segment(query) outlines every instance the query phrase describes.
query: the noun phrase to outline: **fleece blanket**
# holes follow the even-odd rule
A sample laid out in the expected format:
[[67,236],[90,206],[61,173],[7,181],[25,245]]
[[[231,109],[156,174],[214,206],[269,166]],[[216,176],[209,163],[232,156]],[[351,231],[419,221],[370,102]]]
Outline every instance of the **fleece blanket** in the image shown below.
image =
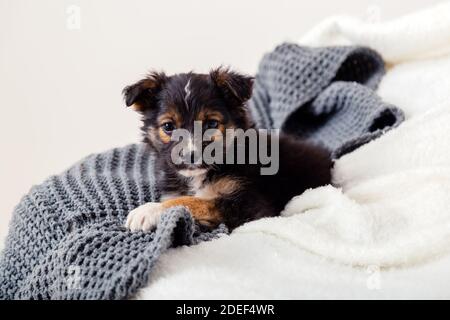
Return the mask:
[[[353,17],[333,17],[318,25],[300,41],[300,45],[368,45],[377,49],[390,66],[378,89],[378,93],[385,101],[395,104],[405,112],[406,120],[398,127],[379,138],[336,160],[333,175],[334,181],[339,187],[330,186],[308,191],[292,200],[280,217],[251,222],[235,230],[231,235],[193,247],[180,247],[163,255],[148,286],[140,292],[139,298],[147,299],[158,298],[306,298],[431,299],[450,298],[450,148],[450,49],[450,2],[446,3],[390,21],[367,22]],[[201,256],[208,256],[208,261],[201,260]]]
[[337,158],[355,149],[396,126],[404,119],[402,111],[391,105],[384,103],[374,92],[384,73],[384,62],[376,52],[365,47],[343,46],[314,48],[301,46],[290,43],[285,43],[278,46],[271,52],[265,55],[260,63],[249,105],[252,116],[259,128],[281,128],[285,131],[325,147]]
[[[147,202],[158,200],[158,186],[154,176],[152,155],[141,145],[132,145],[88,157],[68,170],[35,187],[20,203],[15,210],[5,248],[0,261],[0,297],[22,299],[36,298],[43,299],[122,299],[130,297],[151,278],[154,266],[161,254],[171,247],[193,244],[214,238],[227,232],[224,225],[210,232],[203,232],[195,225],[186,209],[179,207],[166,212],[155,232],[145,233],[131,233],[122,227],[127,215],[132,209]],[[292,45],[293,57],[310,67],[314,78],[323,80],[295,91],[303,97],[296,105],[300,106],[312,99],[311,109],[315,113],[315,117],[328,119],[315,128],[310,128],[308,136],[303,137],[315,142],[317,136],[326,145],[341,148],[343,143],[350,142],[352,149],[377,136],[402,120],[402,115],[399,110],[382,102],[369,88],[376,86],[383,72],[383,61],[373,50],[355,47],[323,48],[319,50],[300,49]],[[393,121],[386,125],[373,127],[385,112],[391,112]],[[345,133],[337,141],[334,132],[337,126]],[[360,84],[342,82],[360,79]],[[295,104],[288,110],[284,110],[287,114],[295,110]],[[358,68],[351,68],[353,61],[358,61]],[[321,61],[314,74],[315,61]],[[346,121],[353,118],[358,121]]]

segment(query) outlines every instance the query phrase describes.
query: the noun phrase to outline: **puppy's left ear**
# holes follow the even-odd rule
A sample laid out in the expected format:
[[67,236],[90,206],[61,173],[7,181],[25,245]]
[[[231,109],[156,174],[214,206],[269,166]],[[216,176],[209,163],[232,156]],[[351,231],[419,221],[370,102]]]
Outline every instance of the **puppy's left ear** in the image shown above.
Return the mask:
[[125,102],[128,107],[132,106],[135,111],[142,112],[156,107],[158,102],[158,94],[162,89],[167,79],[166,74],[159,72],[150,72],[147,77],[143,79],[132,85],[126,87],[123,91]]
[[222,92],[224,96],[231,104],[240,106],[250,99],[252,93],[253,83],[254,78],[250,76],[243,75],[236,72],[232,71],[227,68],[220,67],[215,69],[210,72],[210,76],[212,80],[216,85]]

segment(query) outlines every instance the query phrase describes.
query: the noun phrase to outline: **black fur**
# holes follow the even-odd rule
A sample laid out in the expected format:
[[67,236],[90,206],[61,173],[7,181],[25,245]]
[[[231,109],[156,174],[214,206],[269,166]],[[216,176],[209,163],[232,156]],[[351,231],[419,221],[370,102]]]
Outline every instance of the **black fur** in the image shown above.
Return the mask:
[[219,211],[223,213],[224,220],[229,227],[234,228],[248,221],[264,217],[277,216],[294,196],[302,194],[305,190],[325,185],[331,183],[331,168],[332,164],[329,153],[321,148],[304,142],[298,141],[289,136],[281,135],[279,141],[279,171],[274,175],[260,175],[261,165],[227,165],[221,166],[221,174],[236,176],[243,180],[244,187],[239,192],[228,197],[224,197],[218,200]]
[[[158,117],[168,112],[175,112],[179,117],[178,127],[192,131],[195,118],[203,111],[212,111],[221,113],[224,127],[248,129],[253,127],[245,105],[251,94],[253,78],[220,68],[205,74],[186,73],[168,77],[162,73],[152,73],[146,78],[123,90],[127,106],[135,104],[143,117],[143,126],[144,140],[157,154],[157,173],[161,194],[192,195],[197,191],[192,188],[191,179],[178,174],[180,170],[189,168],[185,165],[173,165],[170,155],[175,142],[164,143],[157,135],[148,133],[159,129]],[[202,163],[196,167],[208,170],[202,181],[202,187],[226,177],[239,181],[239,187],[235,192],[217,197],[214,201],[223,221],[232,229],[248,221],[264,217],[278,216],[291,198],[302,193],[307,189],[322,186],[330,183],[332,162],[328,151],[290,136],[280,134],[279,172],[274,175],[260,175],[261,164],[235,164],[209,165]],[[185,88],[189,81],[189,94],[187,100]]]

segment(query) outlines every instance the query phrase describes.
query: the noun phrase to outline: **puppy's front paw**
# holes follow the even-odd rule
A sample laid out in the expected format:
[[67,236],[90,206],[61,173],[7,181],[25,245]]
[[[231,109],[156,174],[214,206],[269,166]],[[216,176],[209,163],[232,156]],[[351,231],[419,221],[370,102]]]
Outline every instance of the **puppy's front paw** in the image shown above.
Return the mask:
[[132,231],[149,231],[154,228],[155,228],[159,221],[163,210],[161,203],[154,202],[150,202],[145,204],[138,207],[130,212],[125,223],[125,227],[130,229]]

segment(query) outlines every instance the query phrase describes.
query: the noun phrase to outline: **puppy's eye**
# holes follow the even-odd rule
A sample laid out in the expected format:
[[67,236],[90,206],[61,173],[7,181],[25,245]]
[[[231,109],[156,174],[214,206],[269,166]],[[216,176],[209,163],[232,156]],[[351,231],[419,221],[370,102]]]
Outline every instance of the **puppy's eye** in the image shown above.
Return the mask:
[[205,125],[206,129],[214,129],[218,128],[219,124],[219,121],[211,119],[210,119],[206,121]]
[[173,122],[167,122],[162,125],[163,130],[167,133],[171,133],[174,129],[175,131],[175,126]]

